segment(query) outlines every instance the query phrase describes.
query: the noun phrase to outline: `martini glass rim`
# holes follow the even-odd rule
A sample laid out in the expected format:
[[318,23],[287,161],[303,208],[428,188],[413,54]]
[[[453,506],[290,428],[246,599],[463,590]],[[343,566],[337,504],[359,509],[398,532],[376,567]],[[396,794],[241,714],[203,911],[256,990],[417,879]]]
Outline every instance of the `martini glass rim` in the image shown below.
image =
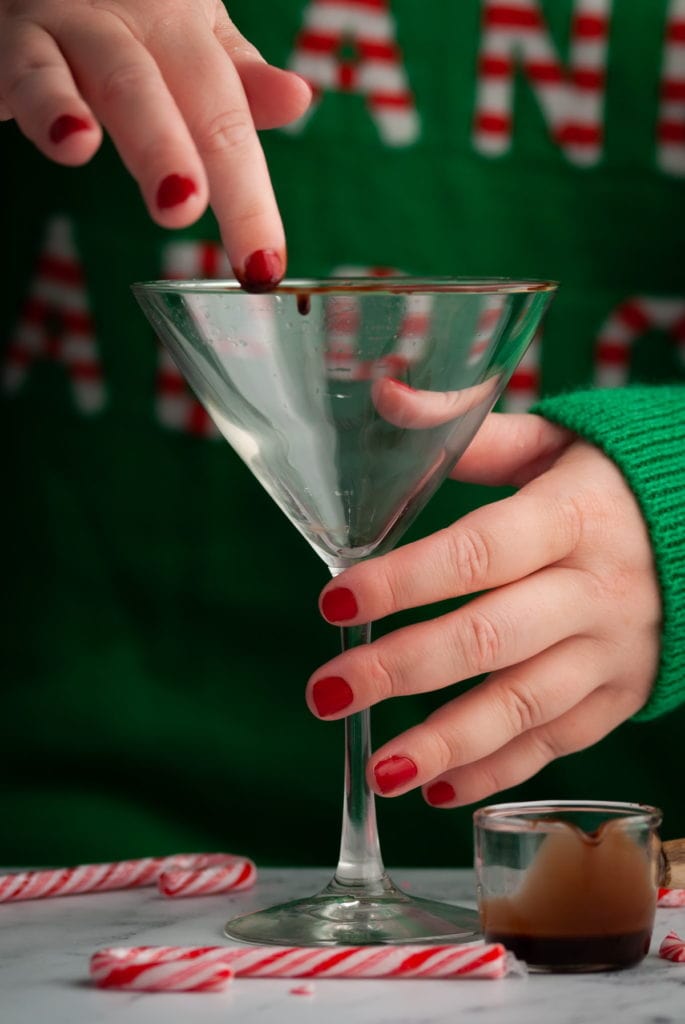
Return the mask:
[[[381,294],[434,294],[445,293],[468,294],[503,294],[553,292],[558,288],[558,282],[553,280],[526,278],[488,277],[434,277],[388,276],[384,277],[354,277],[302,278],[285,279],[278,285],[264,293],[268,295],[291,295],[368,293]],[[218,294],[224,293],[250,295],[237,280],[231,279],[164,279],[136,282],[130,286],[135,293],[152,292]]]

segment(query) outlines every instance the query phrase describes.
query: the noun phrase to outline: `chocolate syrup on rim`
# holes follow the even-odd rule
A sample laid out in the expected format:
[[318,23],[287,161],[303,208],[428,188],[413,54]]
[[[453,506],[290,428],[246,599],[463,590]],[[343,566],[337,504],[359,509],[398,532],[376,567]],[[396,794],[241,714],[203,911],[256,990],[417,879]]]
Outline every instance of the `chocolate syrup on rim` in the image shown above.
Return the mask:
[[298,312],[303,316],[305,316],[311,311],[311,295],[308,293],[297,293],[296,299]]

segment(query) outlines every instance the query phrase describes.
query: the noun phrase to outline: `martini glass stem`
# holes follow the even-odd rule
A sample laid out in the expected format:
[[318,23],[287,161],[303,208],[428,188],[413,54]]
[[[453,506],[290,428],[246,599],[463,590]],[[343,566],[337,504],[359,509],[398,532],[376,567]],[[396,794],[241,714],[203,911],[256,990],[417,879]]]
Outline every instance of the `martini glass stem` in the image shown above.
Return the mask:
[[[371,753],[370,724],[370,713],[368,709],[348,717],[345,721],[345,776],[342,831],[339,861],[333,882],[346,887],[367,887],[383,879],[384,873],[377,828],[373,793],[369,789],[366,779],[366,765]],[[346,650],[370,641],[371,624],[341,628],[342,649]]]

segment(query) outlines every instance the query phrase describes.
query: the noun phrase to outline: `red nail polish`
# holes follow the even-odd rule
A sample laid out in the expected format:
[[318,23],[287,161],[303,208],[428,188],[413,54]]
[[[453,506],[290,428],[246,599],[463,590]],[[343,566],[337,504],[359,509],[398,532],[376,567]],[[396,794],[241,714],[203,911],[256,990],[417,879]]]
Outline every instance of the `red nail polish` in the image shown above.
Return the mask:
[[241,282],[246,291],[256,293],[267,292],[277,286],[283,275],[283,261],[280,255],[275,250],[266,249],[253,252],[247,260],[242,274],[236,271],[236,276]]
[[396,387],[400,388],[403,390],[413,393],[417,390],[406,383],[396,378],[390,378],[392,377],[386,379]]
[[439,806],[450,802],[455,799],[456,794],[452,785],[445,781],[439,781],[429,786],[426,792],[426,798],[427,802],[434,806]]
[[358,606],[352,590],[342,587],[336,587],[326,592],[322,599],[321,606],[324,617],[331,623],[336,623],[354,618],[358,612]]
[[404,756],[392,756],[379,762],[374,769],[374,775],[381,793],[386,794],[404,785],[414,779],[418,773],[417,765],[409,758]]
[[329,716],[342,710],[351,704],[354,696],[351,687],[342,677],[327,677],[315,682],[312,691],[312,698],[319,715],[323,717]]
[[158,208],[163,209],[167,209],[185,202],[190,196],[198,191],[196,184],[191,178],[182,176],[177,174],[171,174],[164,178],[159,186],[156,199]]
[[71,115],[62,115],[55,120],[51,126],[49,132],[50,139],[53,143],[58,144],[70,135],[76,132],[90,129],[91,125],[87,120]]

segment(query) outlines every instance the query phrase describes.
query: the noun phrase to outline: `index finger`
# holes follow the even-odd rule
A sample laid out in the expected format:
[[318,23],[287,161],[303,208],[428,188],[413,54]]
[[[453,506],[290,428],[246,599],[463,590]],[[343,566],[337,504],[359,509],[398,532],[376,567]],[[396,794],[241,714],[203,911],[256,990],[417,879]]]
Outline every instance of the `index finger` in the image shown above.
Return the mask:
[[218,40],[205,28],[189,29],[185,24],[183,39],[178,38],[174,27],[158,32],[151,44],[151,48],[194,140],[208,177],[211,205],[218,220],[223,242],[236,276],[249,291],[263,291],[274,287],[285,273],[286,261],[284,232],[264,156],[238,72]]

